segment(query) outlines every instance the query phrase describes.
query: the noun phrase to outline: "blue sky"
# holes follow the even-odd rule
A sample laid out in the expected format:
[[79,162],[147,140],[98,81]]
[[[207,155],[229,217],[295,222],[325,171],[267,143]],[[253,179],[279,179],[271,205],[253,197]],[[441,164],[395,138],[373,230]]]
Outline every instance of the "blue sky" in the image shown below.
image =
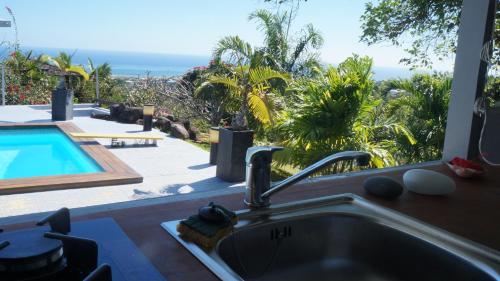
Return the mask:
[[[144,52],[203,55],[210,54],[217,40],[227,35],[239,35],[248,42],[257,45],[262,44],[262,37],[254,23],[247,20],[249,14],[256,9],[272,7],[261,0],[88,0],[83,1],[53,0],[11,0],[0,1],[0,5],[9,6],[16,15],[21,46],[26,46]],[[298,28],[310,22],[323,33],[325,43],[321,51],[321,56],[324,61],[332,63],[340,62],[353,53],[372,56],[376,66],[399,67],[398,60],[405,55],[403,50],[386,44],[371,46],[358,42],[361,32],[359,18],[363,10],[365,0],[310,0],[302,4],[294,25]],[[12,40],[13,34],[12,29],[1,29],[0,38],[4,40]],[[452,63],[447,62],[435,66],[436,69],[449,69]],[[0,17],[6,18],[10,17],[3,8],[0,12]]]

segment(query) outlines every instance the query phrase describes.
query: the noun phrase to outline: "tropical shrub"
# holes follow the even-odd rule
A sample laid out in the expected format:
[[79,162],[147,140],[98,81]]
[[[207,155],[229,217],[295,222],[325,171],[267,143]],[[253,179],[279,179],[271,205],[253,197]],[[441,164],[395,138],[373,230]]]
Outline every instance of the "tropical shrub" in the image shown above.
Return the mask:
[[210,120],[209,122],[211,126],[217,126],[230,123],[231,115],[238,110],[239,103],[230,92],[230,90],[222,84],[205,84],[211,76],[226,76],[231,75],[231,65],[218,61],[212,60],[207,67],[196,67],[183,76],[183,81],[194,93],[194,98],[196,102],[206,104]]
[[87,65],[89,80],[84,82],[84,84],[80,92],[82,101],[94,102],[97,96],[96,93],[96,73],[98,74],[99,90],[99,99],[107,103],[112,102],[124,102],[125,81],[122,79],[114,79],[112,76],[112,71],[111,66],[107,63],[103,63],[102,65],[96,66],[93,61],[89,57]]
[[405,124],[416,140],[416,144],[411,144],[402,139],[399,140],[401,147],[400,156],[405,163],[413,163],[441,159],[444,142],[449,99],[451,92],[451,87],[452,79],[450,75],[437,73],[432,75],[426,74],[418,74],[409,79],[394,81],[393,85],[396,89],[403,90],[403,94],[399,97],[388,101],[386,110],[386,114]]
[[92,95],[92,86],[88,82],[90,78],[89,74],[82,65],[76,65],[72,63],[72,55],[70,55],[65,52],[60,52],[58,56],[54,58],[50,56],[45,54],[40,56],[39,59],[40,62],[50,65],[58,69],[64,73],[72,73],[77,75],[67,77],[66,82],[67,83],[66,87],[72,89],[74,92],[74,96],[77,102],[91,102],[95,99],[95,95]]
[[[397,136],[403,137],[410,143],[415,143],[411,133],[402,125],[391,118],[386,118],[381,113],[382,100],[371,97],[374,84],[371,71],[372,61],[369,57],[354,56],[347,59],[336,68],[331,65],[316,78],[304,78],[296,80],[291,87],[300,100],[292,108],[286,109],[281,115],[278,130],[281,138],[280,144],[285,147],[284,152],[277,155],[278,163],[282,165],[289,164],[301,168],[309,165],[331,154],[342,151],[351,150],[364,151],[370,153],[372,158],[369,166],[378,168],[396,165],[400,162],[396,159],[395,153],[398,149]],[[343,172],[351,169],[352,163],[338,163],[326,172],[330,173]]]
[[40,61],[32,56],[31,52],[24,53],[18,50],[11,53],[9,57],[5,61],[5,66],[6,100],[6,104],[10,105],[21,104],[45,104],[50,103],[52,91],[56,85],[57,79],[49,76],[40,69]]
[[485,91],[486,96],[491,99],[492,103],[494,103],[500,101],[500,77],[492,75],[488,77],[487,83],[484,91]]
[[229,75],[221,75],[215,74],[208,77],[207,81],[198,88],[197,92],[201,91],[206,87],[210,87],[214,85],[222,85],[227,88],[232,96],[239,101],[239,106],[238,111],[230,124],[236,129],[248,128],[248,120],[252,118],[259,122],[260,125],[267,126],[273,124],[273,116],[275,103],[276,91],[280,89],[270,82],[280,82],[285,84],[289,78],[288,74],[274,70],[270,67],[264,66],[264,60],[267,55],[260,50],[256,50],[248,43],[243,41],[237,36],[229,36],[220,40],[214,52],[214,61],[222,61],[226,56],[233,65],[230,69]]

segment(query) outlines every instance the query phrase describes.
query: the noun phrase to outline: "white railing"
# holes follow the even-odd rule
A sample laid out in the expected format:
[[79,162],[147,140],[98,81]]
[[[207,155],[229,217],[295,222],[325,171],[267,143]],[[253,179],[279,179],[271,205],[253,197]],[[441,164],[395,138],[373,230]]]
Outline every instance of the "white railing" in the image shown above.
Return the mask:
[[5,98],[6,93],[5,90],[5,68],[3,63],[1,63],[1,84],[2,102],[2,106],[5,106],[6,103]]

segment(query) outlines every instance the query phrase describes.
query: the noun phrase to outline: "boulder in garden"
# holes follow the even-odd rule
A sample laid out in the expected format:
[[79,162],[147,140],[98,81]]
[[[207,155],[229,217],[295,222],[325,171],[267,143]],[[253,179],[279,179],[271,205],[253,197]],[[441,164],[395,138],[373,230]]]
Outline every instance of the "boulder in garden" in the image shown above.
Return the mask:
[[183,125],[179,123],[174,123],[176,124],[172,124],[171,129],[171,135],[176,138],[182,139],[184,140],[189,138],[189,133]]
[[171,120],[168,119],[164,117],[159,117],[155,122],[155,126],[161,130],[161,131],[165,132],[169,132],[171,128],[171,124],[172,126]]
[[118,118],[118,121],[122,123],[128,123],[132,124],[138,122],[136,121],[143,118],[143,109],[140,107],[126,107],[121,113]]
[[110,116],[111,120],[118,120],[121,113],[125,110],[126,106],[122,103],[118,104],[114,104],[110,105],[109,109],[110,111]]

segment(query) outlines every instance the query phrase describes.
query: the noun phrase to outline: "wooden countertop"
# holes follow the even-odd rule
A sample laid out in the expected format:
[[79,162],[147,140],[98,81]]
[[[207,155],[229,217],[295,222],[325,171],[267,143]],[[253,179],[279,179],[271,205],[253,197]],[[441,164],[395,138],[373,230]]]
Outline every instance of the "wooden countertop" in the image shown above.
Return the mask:
[[[458,189],[452,194],[445,197],[420,195],[405,191],[401,197],[393,201],[388,201],[376,198],[365,193],[362,187],[362,182],[368,175],[348,176],[344,178],[325,180],[295,186],[274,196],[272,200],[274,204],[323,196],[350,192],[360,195],[367,199],[379,204],[393,209],[433,225],[500,251],[500,168],[490,168],[487,174],[481,178],[475,179],[462,179],[454,177]],[[181,280],[219,280],[165,231],[160,227],[160,223],[165,221],[183,218],[195,213],[199,207],[213,201],[234,210],[244,209],[242,193],[209,198],[102,212],[73,218],[76,220],[81,220],[104,217],[112,217],[165,277],[170,281]],[[392,177],[401,182],[405,169],[377,174]],[[433,165],[425,168],[439,171],[452,176],[448,168],[443,165]],[[6,230],[18,228],[34,224],[24,224],[15,226],[6,226]]]

